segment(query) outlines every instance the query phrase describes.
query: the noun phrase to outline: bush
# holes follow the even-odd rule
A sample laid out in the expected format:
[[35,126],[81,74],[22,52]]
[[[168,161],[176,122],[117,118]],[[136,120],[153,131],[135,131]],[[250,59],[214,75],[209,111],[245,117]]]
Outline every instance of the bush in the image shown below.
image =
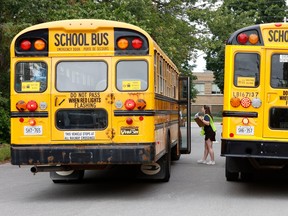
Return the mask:
[[0,143],[10,143],[10,114],[9,116],[10,110],[9,99],[5,98],[1,96],[1,91],[0,93]]

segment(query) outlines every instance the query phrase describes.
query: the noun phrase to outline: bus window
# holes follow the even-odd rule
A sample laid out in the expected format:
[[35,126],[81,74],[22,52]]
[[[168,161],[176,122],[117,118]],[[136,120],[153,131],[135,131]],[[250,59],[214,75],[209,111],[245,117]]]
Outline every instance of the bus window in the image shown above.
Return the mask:
[[234,77],[234,85],[238,87],[256,87],[259,85],[260,73],[260,58],[259,54],[253,53],[239,53],[235,56]]
[[277,108],[275,107],[270,109],[269,120],[269,127],[272,129],[283,129],[287,130],[288,128],[288,109],[284,108]]
[[59,92],[66,91],[104,91],[107,87],[107,81],[108,83],[107,74],[107,64],[104,62],[96,61],[90,62],[86,61],[70,62],[61,62],[57,64],[56,73],[57,80],[56,81],[56,87]]
[[56,116],[57,122],[57,128],[62,129],[105,129],[107,126],[108,116],[107,112],[103,109],[94,109],[90,110],[84,109],[71,109],[64,109],[58,111]]
[[288,66],[287,57],[288,55],[276,54],[275,53],[272,57],[271,70],[271,87],[276,88],[287,88],[288,86]]
[[121,61],[117,63],[117,73],[116,77],[117,81],[117,89],[121,91],[142,91],[147,90],[148,86],[147,84],[148,80],[148,65],[146,61]]
[[46,63],[42,62],[20,62],[16,64],[15,77],[15,90],[18,92],[43,92],[46,90],[47,86],[47,67]]

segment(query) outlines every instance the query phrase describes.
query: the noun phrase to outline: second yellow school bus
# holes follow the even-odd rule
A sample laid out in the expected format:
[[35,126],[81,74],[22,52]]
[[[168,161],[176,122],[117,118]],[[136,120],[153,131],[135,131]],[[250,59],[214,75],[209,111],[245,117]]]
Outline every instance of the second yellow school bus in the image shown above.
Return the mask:
[[[31,172],[48,171],[53,182],[59,182],[83,179],[84,170],[119,164],[134,165],[140,170],[139,175],[144,178],[157,179],[163,181],[169,181],[171,160],[178,160],[181,153],[190,153],[190,86],[188,77],[180,77],[179,71],[173,63],[154,41],[148,33],[136,26],[121,22],[103,20],[81,19],[50,22],[32,26],[20,32],[13,40],[11,46],[11,163],[15,165],[32,165]],[[179,113],[184,111],[186,115],[186,128],[180,128],[180,117]]]
[[288,23],[271,23],[269,24],[261,24],[248,27],[239,30],[232,34],[226,44],[225,57],[224,103],[222,143],[221,154],[226,157],[226,176],[227,180],[248,179],[256,170],[277,169],[281,169],[285,168],[288,162],[288,51]]

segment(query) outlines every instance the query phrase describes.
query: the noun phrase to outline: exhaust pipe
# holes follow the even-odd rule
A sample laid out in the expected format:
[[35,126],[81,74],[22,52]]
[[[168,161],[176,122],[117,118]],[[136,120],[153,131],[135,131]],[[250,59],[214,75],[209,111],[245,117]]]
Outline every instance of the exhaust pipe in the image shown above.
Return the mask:
[[31,167],[30,171],[34,174],[38,173],[39,172],[46,172],[61,171],[67,171],[71,170],[71,167],[69,166],[35,166]]

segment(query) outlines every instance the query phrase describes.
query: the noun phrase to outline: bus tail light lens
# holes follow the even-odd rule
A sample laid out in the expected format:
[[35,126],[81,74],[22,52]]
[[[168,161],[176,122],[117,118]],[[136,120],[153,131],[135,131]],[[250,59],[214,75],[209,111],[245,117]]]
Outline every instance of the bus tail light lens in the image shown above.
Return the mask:
[[254,45],[255,44],[259,41],[259,39],[257,35],[255,34],[251,34],[249,37],[249,42]]
[[16,107],[18,111],[22,112],[26,110],[26,106],[27,106],[25,102],[26,101],[21,100],[16,103]]
[[251,100],[249,98],[245,97],[241,99],[241,106],[244,108],[248,108],[251,104]]
[[28,40],[23,40],[20,45],[21,49],[25,51],[29,50],[31,47],[31,42]]
[[31,112],[35,111],[38,107],[38,105],[36,101],[32,100],[30,100],[27,104],[27,109]]
[[124,50],[125,48],[126,50],[129,45],[129,43],[127,39],[123,38],[122,37],[119,41],[118,39],[117,45],[120,49]]
[[244,125],[248,125],[249,123],[249,119],[248,118],[244,118],[243,117],[242,122]]
[[133,123],[133,119],[131,118],[127,118],[126,121],[127,124],[130,125]]
[[29,123],[30,126],[35,126],[36,124],[36,123],[35,119],[29,119],[28,123]]
[[140,38],[136,38],[134,39],[133,39],[132,43],[132,47],[135,49],[141,49],[143,44],[143,42]]
[[141,110],[145,109],[146,105],[146,101],[143,99],[139,99],[136,101],[136,105],[137,109]]
[[39,51],[44,50],[46,46],[46,43],[42,40],[39,39],[35,41],[34,44],[34,48]]
[[240,102],[241,103],[239,98],[235,97],[232,97],[230,100],[230,102],[231,106],[236,108],[236,107],[240,106]]
[[134,100],[133,99],[129,99],[125,101],[125,108],[128,110],[133,110],[136,106],[136,104]]
[[237,40],[239,43],[244,45],[245,44],[248,42],[248,35],[244,33],[242,33],[238,35]]

